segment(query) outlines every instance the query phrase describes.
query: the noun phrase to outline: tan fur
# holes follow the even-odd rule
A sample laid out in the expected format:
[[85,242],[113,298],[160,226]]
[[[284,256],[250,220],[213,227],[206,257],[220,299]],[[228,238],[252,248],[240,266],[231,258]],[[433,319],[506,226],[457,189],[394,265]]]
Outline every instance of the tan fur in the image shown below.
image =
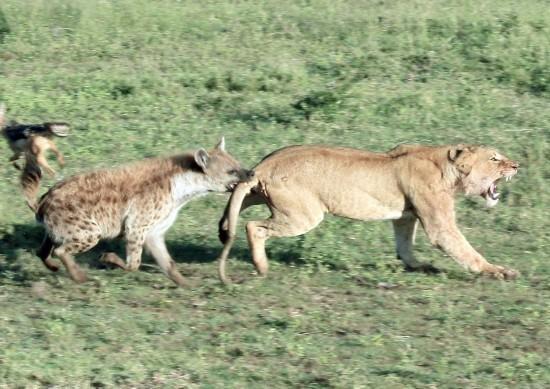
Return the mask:
[[186,203],[196,197],[212,192],[225,192],[231,190],[239,181],[248,177],[248,171],[241,169],[239,163],[224,150],[223,140],[210,152],[200,149],[193,153],[166,158],[149,159],[115,169],[96,171],[72,177],[57,184],[40,200],[36,218],[45,225],[47,237],[38,253],[48,268],[57,270],[49,257],[51,252],[62,261],[73,280],[83,282],[86,278],[73,259],[73,255],[89,250],[97,244],[99,240],[124,236],[126,243],[126,263],[114,253],[105,253],[103,261],[122,267],[130,272],[139,269],[143,245],[149,250],[165,274],[179,285],[184,285],[184,280],[166,248],[164,235],[176,219],[179,209]]
[[[49,122],[38,124],[25,125],[14,122],[7,124],[5,107],[2,103],[0,106],[0,129],[9,146],[13,153],[9,160],[15,168],[22,171],[20,181],[26,201],[30,208],[34,211],[36,210],[36,199],[42,175],[42,169],[46,171],[50,176],[55,176],[56,172],[48,163],[46,157],[47,150],[51,150],[54,153],[60,166],[64,166],[64,158],[54,142],[51,138],[54,136],[68,136],[69,124]],[[10,131],[15,131],[20,133],[21,137],[14,140],[9,135]],[[23,156],[25,160],[25,164],[22,170],[18,162]]]
[[320,146],[291,146],[272,153],[254,168],[255,178],[237,186],[220,221],[220,238],[225,244],[219,259],[219,271],[222,281],[228,282],[225,272],[225,263],[234,239],[239,212],[252,205],[266,204],[273,214],[267,220],[251,221],[246,224],[247,235],[255,267],[260,275],[265,275],[268,268],[264,242],[271,237],[286,237],[304,234],[317,226],[327,213],[359,220],[393,220],[397,254],[408,268],[424,270],[427,266],[417,261],[412,252],[416,228],[419,220],[432,243],[446,252],[464,267],[472,271],[486,273],[498,278],[514,278],[518,273],[514,270],[488,263],[466,240],[455,223],[454,196],[458,192],[485,197],[488,207],[496,204],[498,195],[490,189],[492,183],[504,177],[510,178],[517,173],[518,164],[507,159],[491,148],[459,145],[434,147],[415,145],[401,145],[385,153],[376,153],[348,148]]

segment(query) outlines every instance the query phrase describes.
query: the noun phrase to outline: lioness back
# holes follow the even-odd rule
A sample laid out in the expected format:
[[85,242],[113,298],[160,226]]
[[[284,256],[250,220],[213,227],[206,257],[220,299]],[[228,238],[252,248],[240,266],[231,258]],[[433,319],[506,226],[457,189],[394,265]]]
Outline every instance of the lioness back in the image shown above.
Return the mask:
[[[290,188],[296,196],[311,196],[309,203],[312,207],[314,202],[319,202],[319,206],[323,211],[347,217],[363,219],[375,219],[384,218],[391,214],[393,209],[403,209],[404,205],[396,177],[393,171],[397,167],[396,160],[385,153],[379,153],[343,147],[313,146],[291,146],[277,151],[269,155],[254,168],[259,183],[271,191],[278,187],[282,190]],[[388,203],[392,204],[389,208]]]

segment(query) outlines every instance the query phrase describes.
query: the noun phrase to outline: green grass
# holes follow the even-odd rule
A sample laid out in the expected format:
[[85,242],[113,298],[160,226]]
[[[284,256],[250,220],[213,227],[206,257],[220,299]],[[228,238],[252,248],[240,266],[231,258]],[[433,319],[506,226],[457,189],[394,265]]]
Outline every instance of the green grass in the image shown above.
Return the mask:
[[[71,282],[64,272],[50,274],[33,254],[43,233],[21,198],[16,171],[7,162],[0,166],[0,387],[312,387],[541,388],[550,386],[550,302],[549,237],[550,39],[550,9],[545,1],[274,1],[262,2],[3,0],[0,4],[0,100],[7,104],[10,117],[23,121],[62,120],[72,123],[73,135],[57,142],[68,160],[63,175],[212,144],[225,134],[229,150],[249,167],[272,150],[294,143],[326,143],[383,151],[403,142],[441,144],[465,141],[493,145],[522,164],[518,177],[501,188],[504,197],[495,209],[484,210],[481,199],[460,199],[457,214],[464,234],[490,261],[519,269],[523,275],[515,282],[501,282],[469,274],[419,236],[418,257],[444,270],[440,275],[405,273],[394,256],[391,226],[387,223],[361,223],[331,217],[306,236],[269,241],[271,271],[267,279],[255,279],[242,230],[230,261],[229,273],[238,282],[230,289],[219,286],[214,259],[220,250],[216,228],[227,197],[215,195],[187,205],[168,236],[168,247],[193,286],[177,290],[147,257],[141,271],[132,274],[102,269],[97,260],[104,246],[78,258],[94,281],[80,286]],[[250,209],[242,219],[266,215],[266,210]],[[8,147],[1,143],[0,160],[8,162]]]

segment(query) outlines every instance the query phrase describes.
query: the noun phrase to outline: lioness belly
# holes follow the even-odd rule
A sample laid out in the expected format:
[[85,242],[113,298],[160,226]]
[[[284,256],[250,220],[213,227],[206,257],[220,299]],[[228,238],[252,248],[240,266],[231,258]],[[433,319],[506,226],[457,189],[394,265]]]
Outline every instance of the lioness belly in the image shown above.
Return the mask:
[[374,198],[369,196],[362,196],[362,198],[346,198],[347,201],[343,201],[331,204],[327,208],[329,212],[335,215],[360,220],[381,220],[400,219],[403,215],[403,206],[389,206]]

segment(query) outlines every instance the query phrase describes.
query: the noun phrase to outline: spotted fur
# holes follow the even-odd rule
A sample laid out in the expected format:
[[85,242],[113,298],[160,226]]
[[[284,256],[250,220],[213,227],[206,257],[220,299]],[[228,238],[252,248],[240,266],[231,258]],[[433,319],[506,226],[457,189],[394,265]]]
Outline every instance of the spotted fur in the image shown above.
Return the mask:
[[73,280],[83,282],[87,277],[73,260],[73,255],[90,250],[101,240],[123,236],[126,241],[126,262],[113,253],[103,254],[102,261],[119,266],[128,271],[135,271],[140,267],[143,245],[149,250],[165,274],[180,286],[185,283],[165,246],[164,235],[176,219],[179,209],[189,201],[212,192],[224,192],[232,190],[238,182],[247,178],[249,172],[241,168],[238,162],[224,150],[223,140],[210,152],[200,149],[194,152],[166,158],[149,159],[113,169],[95,171],[75,176],[59,183],[49,190],[40,200],[36,218],[46,227],[46,237],[38,254],[48,268],[57,270],[50,257],[52,253],[62,261]]

